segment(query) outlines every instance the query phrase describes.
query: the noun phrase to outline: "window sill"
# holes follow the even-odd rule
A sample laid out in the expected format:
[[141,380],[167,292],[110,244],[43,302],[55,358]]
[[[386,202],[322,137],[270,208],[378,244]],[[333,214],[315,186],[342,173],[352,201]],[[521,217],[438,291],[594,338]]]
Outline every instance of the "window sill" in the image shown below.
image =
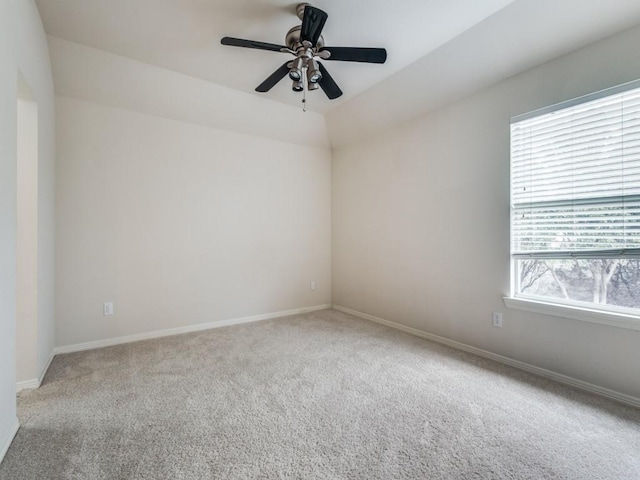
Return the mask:
[[581,307],[560,304],[536,300],[517,297],[503,297],[506,307],[525,311],[554,316],[573,319],[633,330],[640,331],[640,316],[614,312],[609,312]]

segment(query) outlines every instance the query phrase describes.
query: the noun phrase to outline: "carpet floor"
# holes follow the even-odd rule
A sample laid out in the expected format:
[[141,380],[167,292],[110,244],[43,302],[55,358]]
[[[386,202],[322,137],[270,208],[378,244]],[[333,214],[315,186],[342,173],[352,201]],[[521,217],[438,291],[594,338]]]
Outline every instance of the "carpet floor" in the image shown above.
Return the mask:
[[19,394],[18,411],[21,427],[0,468],[0,479],[508,479],[640,479],[640,411],[533,375],[332,310],[56,356],[41,388]]

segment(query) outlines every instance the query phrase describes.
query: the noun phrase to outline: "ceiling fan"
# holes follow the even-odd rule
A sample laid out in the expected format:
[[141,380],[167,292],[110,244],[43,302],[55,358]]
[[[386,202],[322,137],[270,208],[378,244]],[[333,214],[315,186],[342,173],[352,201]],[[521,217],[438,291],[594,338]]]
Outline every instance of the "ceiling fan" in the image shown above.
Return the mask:
[[383,64],[386,60],[388,52],[383,48],[334,47],[326,46],[321,33],[328,17],[327,13],[306,3],[297,4],[296,13],[303,23],[290,29],[285,38],[285,46],[275,44],[229,37],[225,37],[220,40],[223,45],[258,49],[292,54],[296,58],[292,61],[286,62],[274,72],[255,89],[259,92],[267,92],[279,82],[288,74],[293,83],[292,89],[297,92],[316,90],[320,87],[330,100],[340,97],[343,93],[326,69],[318,60],[323,60],[374,63]]

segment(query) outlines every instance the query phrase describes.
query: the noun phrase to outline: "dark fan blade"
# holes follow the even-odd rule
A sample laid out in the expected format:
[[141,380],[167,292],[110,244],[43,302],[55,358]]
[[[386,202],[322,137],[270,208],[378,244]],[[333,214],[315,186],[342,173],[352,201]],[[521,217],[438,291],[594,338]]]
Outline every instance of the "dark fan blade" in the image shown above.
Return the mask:
[[273,51],[279,52],[284,47],[279,45],[268,43],[250,40],[241,39],[230,37],[223,37],[220,42],[224,45],[257,49]]
[[327,60],[347,61],[352,62],[376,63],[380,64],[385,63],[388,54],[384,48],[369,48],[347,47],[324,47],[322,51],[326,50],[330,52],[331,56]]
[[318,83],[329,99],[335,99],[341,96],[343,93],[323,65],[319,63],[319,69],[322,75],[321,79]]
[[304,10],[300,37],[302,41],[307,40],[314,46],[316,45],[320,36],[325,23],[328,17],[327,13],[317,8],[307,5]]
[[288,61],[280,67],[263,82],[255,89],[258,92],[267,92],[277,84],[283,78],[289,73]]

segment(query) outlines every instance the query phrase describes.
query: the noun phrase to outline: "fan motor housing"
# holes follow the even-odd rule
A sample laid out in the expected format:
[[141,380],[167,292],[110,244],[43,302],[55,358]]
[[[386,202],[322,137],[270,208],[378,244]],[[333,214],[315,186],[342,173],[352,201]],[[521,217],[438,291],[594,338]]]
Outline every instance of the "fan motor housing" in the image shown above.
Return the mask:
[[[300,38],[301,34],[301,25],[298,25],[291,28],[286,35],[285,40],[285,45],[292,50],[296,51],[302,46]],[[321,50],[324,46],[324,40],[322,36],[320,36],[314,48],[317,51]]]

